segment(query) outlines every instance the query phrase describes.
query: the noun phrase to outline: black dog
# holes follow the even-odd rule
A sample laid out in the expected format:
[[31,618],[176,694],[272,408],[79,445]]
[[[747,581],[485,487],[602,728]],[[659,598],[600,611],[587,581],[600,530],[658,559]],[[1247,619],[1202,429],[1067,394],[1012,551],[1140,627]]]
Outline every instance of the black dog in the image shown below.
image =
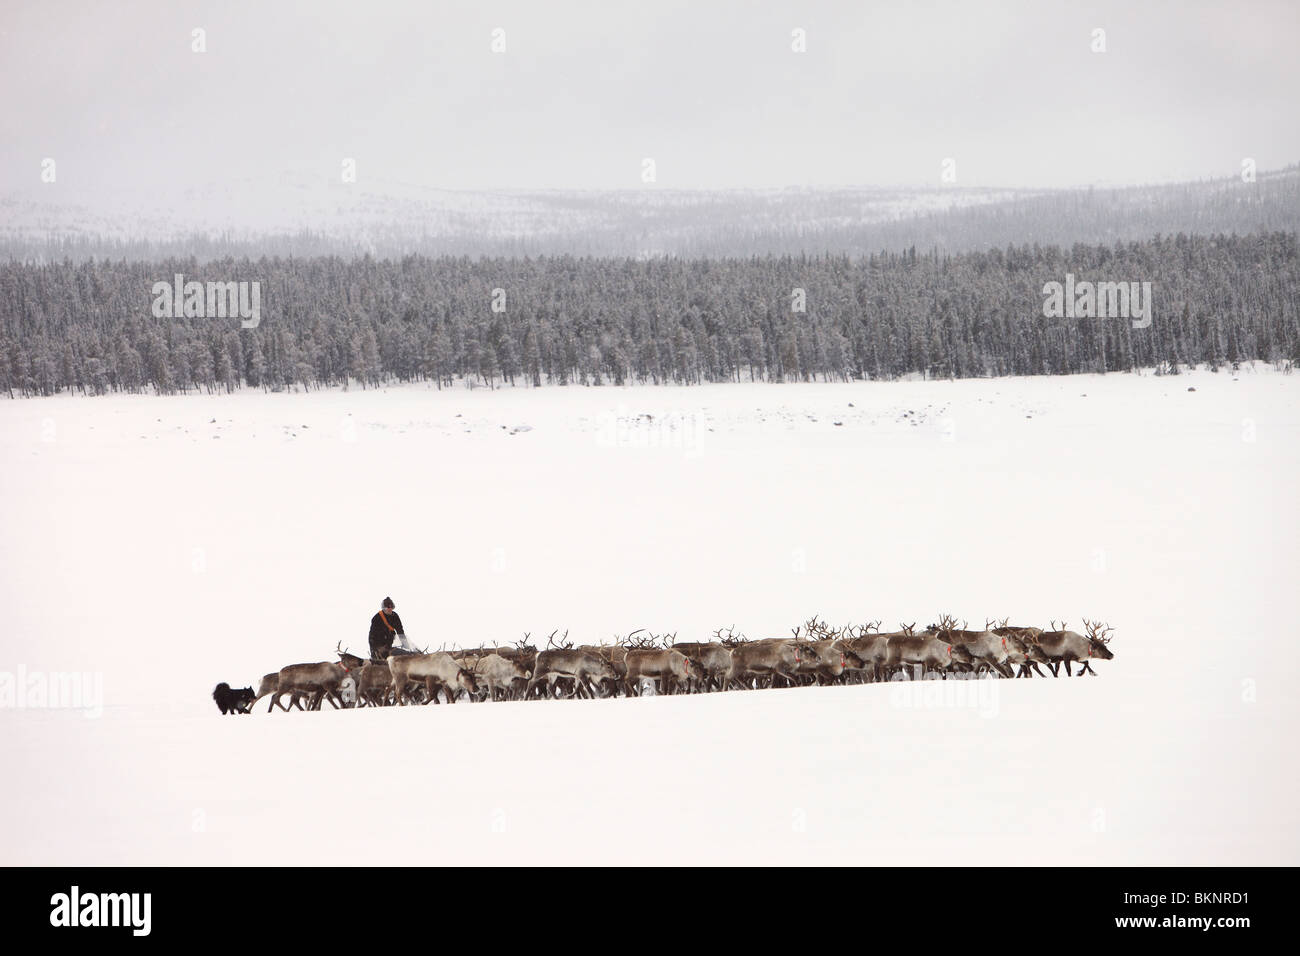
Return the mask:
[[255,700],[255,695],[251,687],[233,690],[227,683],[223,682],[217,685],[213,693],[213,698],[222,714],[251,713],[251,707]]

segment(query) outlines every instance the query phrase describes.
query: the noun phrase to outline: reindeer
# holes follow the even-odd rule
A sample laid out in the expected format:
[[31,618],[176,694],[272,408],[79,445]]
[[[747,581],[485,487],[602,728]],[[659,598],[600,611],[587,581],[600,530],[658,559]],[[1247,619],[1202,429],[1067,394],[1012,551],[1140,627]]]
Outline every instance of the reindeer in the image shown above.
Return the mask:
[[357,684],[358,706],[366,705],[373,706],[386,706],[392,703],[391,690],[391,672],[387,661],[367,661],[358,675]]
[[537,647],[528,643],[531,636],[529,632],[525,632],[524,637],[512,647],[502,647],[494,648],[493,652],[514,664],[526,672],[530,673],[534,670],[535,662],[538,651]]
[[270,709],[279,706],[287,712],[290,708],[283,705],[279,699],[282,694],[291,693],[291,705],[303,709],[298,699],[299,695],[313,695],[307,710],[318,710],[322,699],[328,699],[336,709],[343,706],[342,694],[344,681],[350,679],[350,668],[339,662],[321,662],[319,663],[290,665],[278,671],[276,689],[272,692]]
[[889,655],[885,668],[887,674],[897,670],[908,677],[913,677],[910,667],[919,666],[923,678],[928,670],[944,673],[952,666],[955,649],[953,644],[938,637],[932,633],[927,632],[919,635],[909,633],[891,636],[888,640]]
[[617,638],[614,645],[582,645],[577,650],[600,658],[613,669],[614,675],[613,679],[597,678],[594,686],[590,675],[584,679],[584,690],[595,696],[597,684],[601,690],[601,696],[613,696],[622,684],[627,672],[626,659],[629,649],[625,644],[625,638]]
[[[259,683],[255,699],[250,707],[254,706],[263,698],[275,694],[279,684],[279,672],[272,672],[262,677]],[[290,707],[296,707],[300,710],[304,709],[301,704],[301,700],[304,696],[303,692],[290,690]],[[267,709],[269,714],[277,706],[277,702],[273,699]],[[287,709],[281,704],[282,709]]]
[[336,643],[336,653],[341,663],[350,671],[358,671],[367,663],[368,659],[353,654],[341,647],[341,641]]
[[[723,642],[722,628],[713,633],[716,641],[706,643],[700,642],[674,643],[673,648],[686,656],[691,665],[692,678],[690,682],[706,692],[727,690],[733,663],[731,650]],[[735,637],[734,627],[727,632],[728,637]]]
[[912,636],[915,625],[900,625],[900,631],[879,633],[879,621],[867,625],[860,629],[857,637],[849,639],[846,643],[849,650],[860,663],[855,665],[850,662],[848,666],[857,669],[863,676],[869,673],[872,680],[879,681],[887,678],[891,667],[890,658],[890,642]]
[[497,690],[501,689],[505,698],[512,695],[514,681],[527,681],[531,676],[531,671],[526,671],[513,662],[494,652],[479,659],[475,668],[475,678],[481,685],[486,684],[488,700],[493,701],[497,700]]
[[799,673],[808,677],[811,683],[820,684],[833,683],[841,680],[847,671],[860,672],[865,662],[852,647],[852,639],[844,636],[853,632],[850,624],[836,630],[824,626],[806,629],[811,633],[817,635],[816,639],[799,644],[800,658]]
[[1114,656],[1107,646],[1110,641],[1109,634],[1113,629],[1106,625],[1084,619],[1084,624],[1087,636],[1062,628],[1057,630],[1052,620],[1053,630],[1043,632],[1038,636],[1037,645],[1046,657],[1054,675],[1059,677],[1059,667],[1064,664],[1067,676],[1072,676],[1071,662],[1083,662],[1078,676],[1088,673],[1097,676],[1090,666],[1092,659],[1109,660]]
[[391,685],[397,705],[403,704],[408,684],[415,682],[424,683],[428,696],[427,702],[437,702],[437,692],[445,689],[448,704],[454,703],[459,689],[463,689],[472,696],[477,693],[477,685],[473,673],[467,670],[444,651],[431,654],[417,654],[394,656],[388,659],[391,676]]
[[1008,656],[1008,651],[1005,639],[987,628],[993,621],[986,621],[986,629],[977,631],[957,627],[955,619],[947,614],[941,616],[939,624],[928,627],[927,632],[950,644],[963,646],[971,658],[974,669],[991,668],[1004,677],[1011,677],[1015,674],[1005,663]]
[[803,655],[795,641],[784,639],[765,639],[757,641],[737,643],[731,650],[733,662],[732,678],[740,680],[741,685],[751,690],[764,678],[774,681],[778,677],[785,679],[791,686],[798,683],[796,672],[802,662]]
[[1098,677],[1091,667],[1091,659],[1111,660],[1114,656],[1108,647],[1113,630],[1110,626],[1099,621],[1093,622],[1083,619],[1089,645],[1086,658],[1078,676],[1082,676],[1086,672]]
[[1009,626],[1005,618],[991,632],[1007,640],[1008,663],[1019,665],[1018,677],[1032,677],[1035,673],[1041,676],[1045,676],[1037,665],[1049,662],[1036,643],[1043,632],[1040,628],[1028,626]]
[[640,696],[639,689],[641,678],[650,678],[654,683],[658,695],[661,680],[664,694],[672,694],[675,688],[691,678],[692,668],[686,655],[677,650],[671,649],[637,649],[629,650],[626,657],[626,669],[625,686],[629,695]]
[[838,639],[829,642],[823,649],[820,645],[817,652],[822,659],[822,668],[818,674],[823,683],[848,683],[849,675],[861,675],[866,662],[859,656],[857,650],[850,648],[848,639]]
[[1042,672],[1038,670],[1038,664],[1047,662],[1045,658],[1034,643],[1026,636],[1020,636],[1014,633],[998,635],[1006,642],[1007,656],[1005,663],[1014,670],[1016,677],[1032,677],[1036,673],[1043,677]]
[[[595,697],[595,691],[588,677],[584,676],[581,680],[569,675],[548,678],[548,691],[552,696],[575,697]],[[573,642],[568,639],[569,630],[565,630],[563,635],[556,639],[557,629],[547,636],[546,650],[556,650],[571,651],[575,650]],[[578,648],[582,653],[592,653],[599,657],[595,651]],[[536,664],[536,654],[533,662]]]
[[796,671],[799,684],[817,684],[833,658],[838,658],[838,653],[828,651],[823,659],[823,651],[829,643],[839,638],[840,633],[814,614],[800,627],[792,628],[792,639],[799,651],[799,662]]
[[613,666],[598,655],[570,648],[549,648],[538,653],[533,673],[525,689],[525,698],[531,696],[534,687],[544,679],[547,683],[546,696],[553,697],[556,682],[561,679],[567,679],[573,682],[573,692],[569,695],[585,696],[590,679],[605,680],[617,680]]
[[[274,694],[278,687],[278,672],[274,672],[264,675],[259,684],[256,693],[256,697],[253,703],[253,706],[264,697]],[[274,701],[268,709],[268,714],[274,706]],[[291,706],[296,700],[296,694],[294,700],[291,700]]]
[[850,676],[860,677],[866,663],[853,647],[855,628],[850,622],[840,628],[827,631],[826,637],[813,643],[812,649],[820,661],[816,676],[819,683],[847,682]]

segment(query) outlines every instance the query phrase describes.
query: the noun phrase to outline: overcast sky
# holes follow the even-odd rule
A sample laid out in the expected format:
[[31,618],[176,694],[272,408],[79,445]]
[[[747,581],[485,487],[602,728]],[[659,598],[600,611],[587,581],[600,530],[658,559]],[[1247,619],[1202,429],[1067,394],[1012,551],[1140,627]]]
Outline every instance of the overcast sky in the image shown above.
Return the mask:
[[[938,184],[942,159],[955,158],[959,185],[1058,185],[1165,181],[1235,174],[1246,156],[1265,169],[1300,161],[1300,3],[1292,2],[869,2],[545,2],[233,2],[0,0],[0,190],[37,183],[42,158],[55,157],[61,184],[163,188],[288,174],[337,183],[342,157],[355,157],[359,180],[464,188],[640,187],[643,157],[654,158],[660,188],[850,184]],[[191,29],[205,29],[207,53],[191,53]],[[791,51],[793,29],[806,29],[807,53]],[[492,30],[505,30],[506,52],[491,52]],[[1105,29],[1106,53],[1090,51],[1097,27]]]

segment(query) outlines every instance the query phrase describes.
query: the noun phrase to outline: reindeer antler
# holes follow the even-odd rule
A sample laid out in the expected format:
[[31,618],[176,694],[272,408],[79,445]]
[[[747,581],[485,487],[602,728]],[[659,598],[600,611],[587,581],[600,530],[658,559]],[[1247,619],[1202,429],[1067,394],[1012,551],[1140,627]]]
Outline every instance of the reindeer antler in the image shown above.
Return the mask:
[[1085,618],[1083,621],[1088,639],[1104,645],[1109,643],[1111,638],[1108,636],[1114,629],[1099,621],[1093,622]]
[[714,633],[714,637],[724,646],[729,647],[733,647],[746,641],[744,634],[737,634],[733,625],[727,628],[724,636],[722,628],[717,629]]
[[[737,635],[734,629],[734,624],[733,627],[729,628],[725,637],[720,637],[720,642],[727,647],[734,647],[742,643],[747,642],[747,639],[743,633]],[[721,627],[717,633],[721,635]]]

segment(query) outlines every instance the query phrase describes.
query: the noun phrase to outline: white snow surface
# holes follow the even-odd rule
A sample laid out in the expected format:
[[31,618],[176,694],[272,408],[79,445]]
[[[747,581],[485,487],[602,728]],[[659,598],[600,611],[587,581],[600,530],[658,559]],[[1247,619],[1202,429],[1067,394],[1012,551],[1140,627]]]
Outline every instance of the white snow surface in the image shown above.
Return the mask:
[[[816,863],[1300,864],[1294,664],[1300,549],[1296,480],[1300,458],[1300,378],[1259,366],[1231,372],[891,383],[439,390],[428,386],[287,394],[71,397],[0,402],[3,518],[0,585],[0,679],[9,674],[10,699],[0,710],[0,864]],[[348,711],[220,717],[209,694],[219,680],[241,687],[288,663],[330,659],[337,642],[363,653],[368,619],[390,594],[417,644],[475,645],[563,631],[583,643],[645,627],[693,641],[729,624],[753,637],[780,635],[808,617],[925,625],[947,611],[978,626],[989,616],[1029,625],[1101,617],[1117,629],[1099,677],[796,689],[633,700],[469,704]],[[24,685],[59,671],[102,679],[102,708],[43,708]]]

